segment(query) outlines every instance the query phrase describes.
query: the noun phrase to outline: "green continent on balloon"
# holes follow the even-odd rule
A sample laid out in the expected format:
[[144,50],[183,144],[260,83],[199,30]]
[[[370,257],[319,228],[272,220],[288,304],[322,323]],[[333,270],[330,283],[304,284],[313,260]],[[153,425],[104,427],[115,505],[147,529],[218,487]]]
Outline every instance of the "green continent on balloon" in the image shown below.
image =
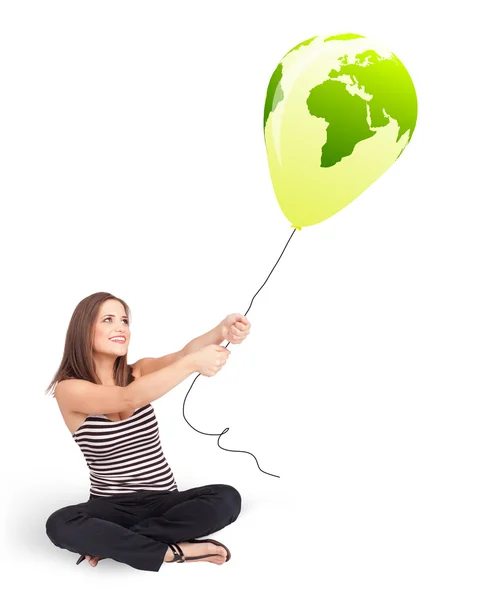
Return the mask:
[[390,59],[379,56],[375,51],[371,49],[356,55],[356,60],[351,63],[344,61],[339,70],[331,70],[328,77],[332,78],[349,75],[365,93],[374,96],[368,102],[372,127],[381,127],[387,125],[390,117],[396,120],[399,125],[399,134],[396,141],[400,139],[405,132],[409,131],[409,142],[414,131],[417,119],[417,99],[412,80],[401,61],[393,53]]
[[314,116],[322,118],[328,123],[326,143],[322,147],[320,167],[332,167],[344,157],[351,155],[357,143],[373,136],[376,132],[371,130],[366,119],[367,115],[366,101],[357,95],[351,95],[347,92],[346,84],[336,81],[328,80],[312,89],[307,100],[308,111]]
[[283,91],[280,84],[282,77],[282,63],[279,63],[271,78],[268,86],[264,108],[264,128],[270,113],[274,111],[277,105],[284,97]]
[[[394,118],[399,125],[398,141],[407,130],[410,139],[415,127],[417,116],[417,103],[413,85],[409,75],[395,55],[390,59],[385,59],[372,50],[356,55],[356,62],[349,63],[346,56],[340,57],[341,68],[330,70],[329,79],[312,89],[307,100],[308,111],[315,117],[323,118],[328,124],[326,142],[321,150],[321,167],[330,167],[352,153],[356,144],[375,135],[376,131],[371,129],[388,125],[390,117]],[[346,83],[337,80],[344,75],[349,76],[353,84],[366,94],[370,94],[374,97],[367,101],[357,94],[352,95],[348,92]],[[404,93],[396,95],[396,90]]]
[[309,38],[309,39],[302,42],[301,42],[295,46],[289,51],[286,54],[283,58],[283,59],[289,54],[292,52],[293,52],[304,46],[308,46],[317,36],[313,36],[315,37]]
[[339,35],[331,36],[324,39],[324,42],[339,40],[350,40],[360,38],[366,37],[358,34],[357,34],[341,34]]

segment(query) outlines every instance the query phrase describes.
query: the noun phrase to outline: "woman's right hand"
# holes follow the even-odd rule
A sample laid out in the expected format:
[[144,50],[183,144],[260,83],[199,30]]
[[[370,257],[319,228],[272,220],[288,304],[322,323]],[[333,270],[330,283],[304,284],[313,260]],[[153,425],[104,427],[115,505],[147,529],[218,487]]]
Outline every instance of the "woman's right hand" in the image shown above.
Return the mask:
[[230,351],[222,345],[212,344],[190,354],[190,357],[194,364],[196,370],[202,375],[209,377],[216,375],[219,370],[223,367],[230,355]]

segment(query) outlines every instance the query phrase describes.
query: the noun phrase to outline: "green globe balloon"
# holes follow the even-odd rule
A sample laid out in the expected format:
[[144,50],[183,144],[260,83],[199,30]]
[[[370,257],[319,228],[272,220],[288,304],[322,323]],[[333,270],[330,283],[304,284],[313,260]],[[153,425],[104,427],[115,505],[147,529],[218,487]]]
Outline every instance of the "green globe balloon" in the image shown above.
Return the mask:
[[417,96],[411,77],[401,61],[383,45],[358,34],[345,34],[328,37],[317,36],[300,43],[285,55],[271,77],[266,96],[264,112],[264,136],[272,182],[279,205],[294,228],[317,224],[330,217],[355,199],[388,169],[396,161],[412,137],[417,122]]

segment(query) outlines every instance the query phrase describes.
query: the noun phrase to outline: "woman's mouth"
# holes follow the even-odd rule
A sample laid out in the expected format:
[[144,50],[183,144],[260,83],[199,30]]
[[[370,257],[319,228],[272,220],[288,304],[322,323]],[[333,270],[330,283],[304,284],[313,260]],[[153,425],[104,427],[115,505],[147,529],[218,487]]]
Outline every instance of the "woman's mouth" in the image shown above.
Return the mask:
[[125,338],[121,337],[117,337],[113,338],[110,338],[110,341],[117,343],[124,344],[126,340]]

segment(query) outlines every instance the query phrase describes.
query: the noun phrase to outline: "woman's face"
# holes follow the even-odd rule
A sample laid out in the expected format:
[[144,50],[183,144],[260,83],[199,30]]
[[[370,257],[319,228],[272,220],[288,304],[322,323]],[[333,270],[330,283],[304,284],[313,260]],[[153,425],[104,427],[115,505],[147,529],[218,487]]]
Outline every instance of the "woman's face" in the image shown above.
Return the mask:
[[[99,312],[96,321],[94,331],[93,346],[95,352],[117,356],[124,356],[127,352],[131,334],[129,328],[129,319],[122,304],[118,301],[113,299],[109,299],[100,306]],[[114,342],[111,338],[117,338]]]

